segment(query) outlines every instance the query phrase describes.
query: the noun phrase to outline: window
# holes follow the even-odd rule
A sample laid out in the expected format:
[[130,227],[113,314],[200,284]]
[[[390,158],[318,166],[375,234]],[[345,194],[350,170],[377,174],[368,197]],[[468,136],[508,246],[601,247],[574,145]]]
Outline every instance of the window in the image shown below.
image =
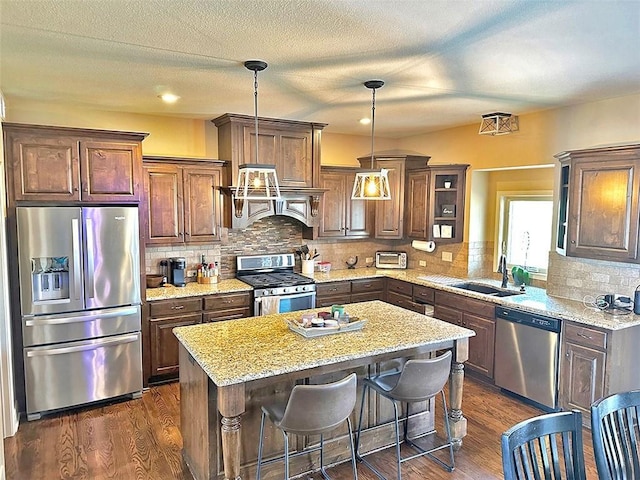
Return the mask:
[[[499,194],[500,216],[499,240],[497,245],[502,246],[505,251],[509,270],[514,266],[525,267],[529,272],[547,275],[548,257],[552,235],[553,197],[549,194]],[[502,252],[498,247],[497,260]]]

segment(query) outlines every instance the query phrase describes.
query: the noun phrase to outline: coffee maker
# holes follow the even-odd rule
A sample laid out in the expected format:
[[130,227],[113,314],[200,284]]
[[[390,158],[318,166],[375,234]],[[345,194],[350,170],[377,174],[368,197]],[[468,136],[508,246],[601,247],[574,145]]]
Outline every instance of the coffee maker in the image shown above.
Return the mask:
[[169,258],[169,271],[168,282],[175,286],[182,287],[186,286],[186,258],[176,257],[178,258]]

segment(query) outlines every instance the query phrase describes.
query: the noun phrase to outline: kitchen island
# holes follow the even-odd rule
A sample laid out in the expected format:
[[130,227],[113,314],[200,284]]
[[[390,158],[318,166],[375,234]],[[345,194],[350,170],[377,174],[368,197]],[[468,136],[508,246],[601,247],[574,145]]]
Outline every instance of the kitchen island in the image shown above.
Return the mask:
[[[462,413],[463,363],[468,357],[468,338],[476,334],[471,330],[450,324],[379,301],[346,305],[348,314],[368,320],[362,331],[341,333],[315,338],[305,338],[287,328],[286,320],[300,317],[303,312],[279,314],[177,328],[174,331],[180,343],[181,426],[183,440],[183,456],[195,479],[254,479],[261,405],[276,398],[286,399],[295,383],[327,383],[355,371],[360,378],[395,368],[406,358],[430,356],[439,350],[452,349],[454,357],[449,384],[452,433],[459,447],[466,432],[466,420]],[[390,407],[372,394],[367,403],[367,427],[362,437],[362,447],[365,452],[393,443]],[[329,464],[346,460],[349,456],[345,430],[336,431],[325,445],[325,461]],[[411,433],[434,430],[433,401],[412,409]],[[293,475],[318,469],[317,452],[295,458],[291,466]],[[270,427],[266,433],[265,457],[275,456],[282,451],[282,437]],[[300,450],[318,442],[317,437],[298,438],[294,448]],[[265,479],[276,475],[278,471],[272,468],[264,470]],[[282,470],[281,462],[272,466]]]

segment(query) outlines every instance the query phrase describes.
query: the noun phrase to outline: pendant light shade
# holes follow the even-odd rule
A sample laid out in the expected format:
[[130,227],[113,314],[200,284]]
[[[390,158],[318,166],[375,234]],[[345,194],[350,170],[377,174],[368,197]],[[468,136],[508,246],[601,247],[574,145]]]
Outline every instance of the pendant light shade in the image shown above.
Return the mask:
[[374,142],[375,120],[375,93],[376,89],[382,87],[385,83],[381,80],[371,80],[364,83],[364,86],[372,90],[371,140],[371,169],[367,170],[361,170],[356,173],[351,199],[354,200],[390,200],[391,196],[387,169],[374,170]]
[[256,200],[275,200],[280,198],[280,191],[275,166],[276,165],[260,164],[258,146],[259,141],[258,130],[258,88],[257,73],[267,68],[267,63],[259,60],[248,60],[243,64],[246,68],[254,72],[254,107],[255,129],[255,163],[239,165],[238,180],[235,194],[236,202],[242,202],[247,199]]

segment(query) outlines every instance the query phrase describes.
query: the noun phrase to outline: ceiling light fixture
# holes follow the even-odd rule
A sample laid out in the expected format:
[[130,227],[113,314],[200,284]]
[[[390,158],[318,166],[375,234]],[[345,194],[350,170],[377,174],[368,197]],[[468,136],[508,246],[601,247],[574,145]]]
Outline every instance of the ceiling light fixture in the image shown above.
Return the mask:
[[367,170],[361,170],[356,173],[351,199],[354,200],[391,200],[388,173],[386,169],[374,170],[374,139],[375,117],[375,93],[376,89],[381,88],[385,83],[381,80],[371,80],[364,82],[364,86],[372,90],[371,136],[371,169]]
[[493,135],[491,136],[509,134],[519,130],[518,117],[509,113],[497,112],[482,115],[482,119],[479,131],[479,135]]
[[158,96],[160,97],[163,102],[168,103],[175,103],[180,97],[174,94],[170,93],[165,93],[161,95]]
[[255,163],[245,164],[239,165],[238,177],[238,181],[235,194],[236,212],[240,206],[240,212],[243,201],[249,199],[266,200],[275,200],[280,198],[280,191],[275,166],[276,165],[260,164],[258,146],[259,142],[258,131],[258,83],[257,76],[259,71],[264,71],[267,67],[267,63],[259,60],[249,60],[243,63],[246,68],[254,72],[254,106],[255,128]]

